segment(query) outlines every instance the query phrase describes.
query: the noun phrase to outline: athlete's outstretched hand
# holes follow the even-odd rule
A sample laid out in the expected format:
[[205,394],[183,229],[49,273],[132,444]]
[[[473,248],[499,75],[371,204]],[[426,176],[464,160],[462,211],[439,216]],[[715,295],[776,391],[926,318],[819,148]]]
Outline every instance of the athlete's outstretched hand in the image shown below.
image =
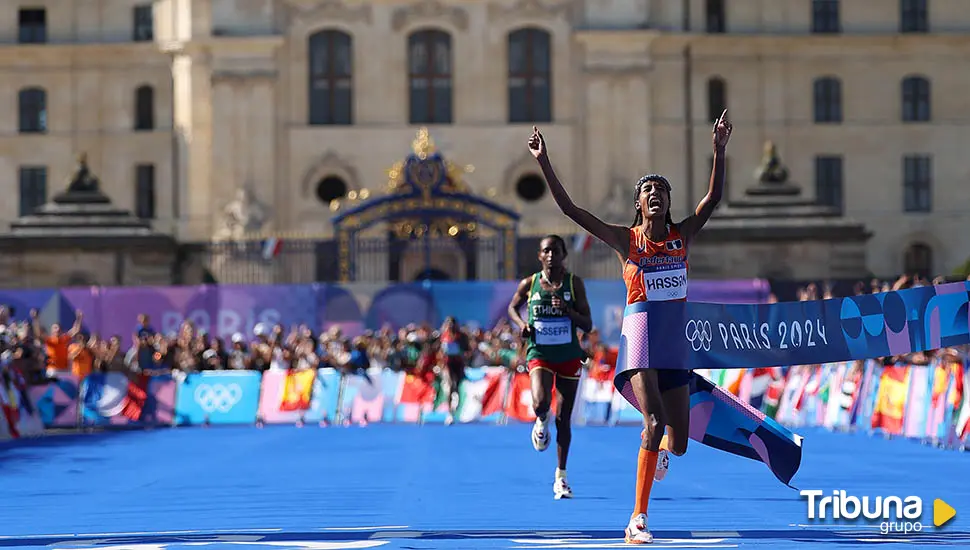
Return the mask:
[[724,150],[730,138],[733,128],[733,126],[727,118],[727,109],[725,109],[717,120],[715,121],[713,131],[713,143],[715,149]]
[[541,161],[547,158],[546,146],[543,137],[535,125],[533,128],[533,135],[529,138],[528,146],[531,153],[536,159]]

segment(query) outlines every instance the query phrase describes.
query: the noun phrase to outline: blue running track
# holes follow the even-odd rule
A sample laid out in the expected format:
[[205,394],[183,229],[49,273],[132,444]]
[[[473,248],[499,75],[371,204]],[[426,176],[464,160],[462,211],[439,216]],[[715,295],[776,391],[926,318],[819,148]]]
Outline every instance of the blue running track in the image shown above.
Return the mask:
[[[569,478],[577,497],[569,502],[552,499],[555,450],[538,453],[531,448],[528,425],[468,425],[456,426],[371,425],[366,427],[241,427],[185,428],[54,436],[36,440],[0,444],[0,548],[43,548],[120,550],[401,548],[406,549],[528,549],[607,548],[623,546],[622,531],[631,511],[639,428],[575,428]],[[806,429],[804,463],[793,484],[803,489],[843,490],[856,495],[919,495],[925,503],[921,534],[882,536],[877,525],[820,523],[807,520],[807,501],[775,480],[764,465],[714,451],[693,442],[687,456],[672,460],[668,478],[655,485],[649,517],[658,548],[801,548],[912,547],[916,544],[970,547],[970,455],[907,442]],[[957,517],[941,529],[932,527],[932,499],[940,497],[957,509]]]

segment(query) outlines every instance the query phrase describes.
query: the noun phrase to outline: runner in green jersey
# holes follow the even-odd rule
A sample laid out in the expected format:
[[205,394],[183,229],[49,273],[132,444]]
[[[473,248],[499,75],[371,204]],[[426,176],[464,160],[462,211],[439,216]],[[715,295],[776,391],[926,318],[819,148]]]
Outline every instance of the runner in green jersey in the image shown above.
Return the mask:
[[[549,445],[548,414],[553,403],[553,386],[559,395],[556,414],[558,465],[553,490],[556,499],[573,497],[566,479],[566,465],[571,437],[571,417],[586,354],[580,345],[576,328],[588,333],[592,328],[591,315],[584,284],[581,278],[566,271],[564,264],[567,253],[565,241],[557,235],[548,235],[541,240],[538,256],[543,270],[521,281],[508,309],[509,318],[520,327],[530,375],[534,410],[537,418],[532,431],[533,447],[543,452]],[[524,305],[528,308],[527,320],[523,320],[518,310]]]

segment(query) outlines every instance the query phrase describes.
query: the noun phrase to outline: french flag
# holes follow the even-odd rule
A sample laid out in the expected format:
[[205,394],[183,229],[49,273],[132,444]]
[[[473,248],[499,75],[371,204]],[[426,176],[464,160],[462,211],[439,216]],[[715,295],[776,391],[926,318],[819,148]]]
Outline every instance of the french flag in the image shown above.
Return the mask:
[[584,231],[583,232],[577,233],[574,239],[573,248],[574,253],[582,253],[587,251],[593,244],[593,237]]
[[263,242],[262,253],[262,257],[267,261],[273,260],[275,258],[280,254],[282,247],[282,241],[275,237],[270,237]]

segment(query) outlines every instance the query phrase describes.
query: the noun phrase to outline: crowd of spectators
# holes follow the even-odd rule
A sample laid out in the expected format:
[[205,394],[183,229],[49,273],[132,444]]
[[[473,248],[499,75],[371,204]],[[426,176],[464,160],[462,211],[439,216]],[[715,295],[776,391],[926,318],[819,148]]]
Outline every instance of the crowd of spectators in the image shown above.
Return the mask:
[[[177,375],[208,370],[280,370],[328,367],[351,371],[372,366],[439,376],[448,370],[441,337],[445,328],[419,323],[395,330],[385,328],[348,338],[337,327],[318,333],[306,326],[286,328],[280,325],[256,324],[251,334],[235,333],[224,340],[199,329],[190,322],[184,322],[176,333],[162,334],[154,329],[148,315],[140,315],[127,343],[122,335],[86,334],[83,330],[83,312],[77,310],[74,324],[66,329],[57,324],[43,325],[36,310],[30,311],[27,320],[16,322],[9,308],[0,306],[0,350],[4,354],[2,363],[16,365],[30,384],[40,384],[59,373],[71,373],[82,378],[93,372],[119,372],[154,375],[169,374]],[[505,319],[490,329],[460,327],[458,342],[465,367],[502,366],[522,370],[525,361],[519,331]],[[616,350],[602,343],[595,328],[591,333],[581,335],[582,345],[591,359],[587,364],[590,376],[606,380],[611,378],[616,360]],[[896,290],[918,285],[942,283],[942,279],[930,281],[914,276],[904,276],[894,281],[859,282],[852,290],[857,294]],[[814,300],[834,297],[832,287],[812,283],[798,289],[797,300]]]

